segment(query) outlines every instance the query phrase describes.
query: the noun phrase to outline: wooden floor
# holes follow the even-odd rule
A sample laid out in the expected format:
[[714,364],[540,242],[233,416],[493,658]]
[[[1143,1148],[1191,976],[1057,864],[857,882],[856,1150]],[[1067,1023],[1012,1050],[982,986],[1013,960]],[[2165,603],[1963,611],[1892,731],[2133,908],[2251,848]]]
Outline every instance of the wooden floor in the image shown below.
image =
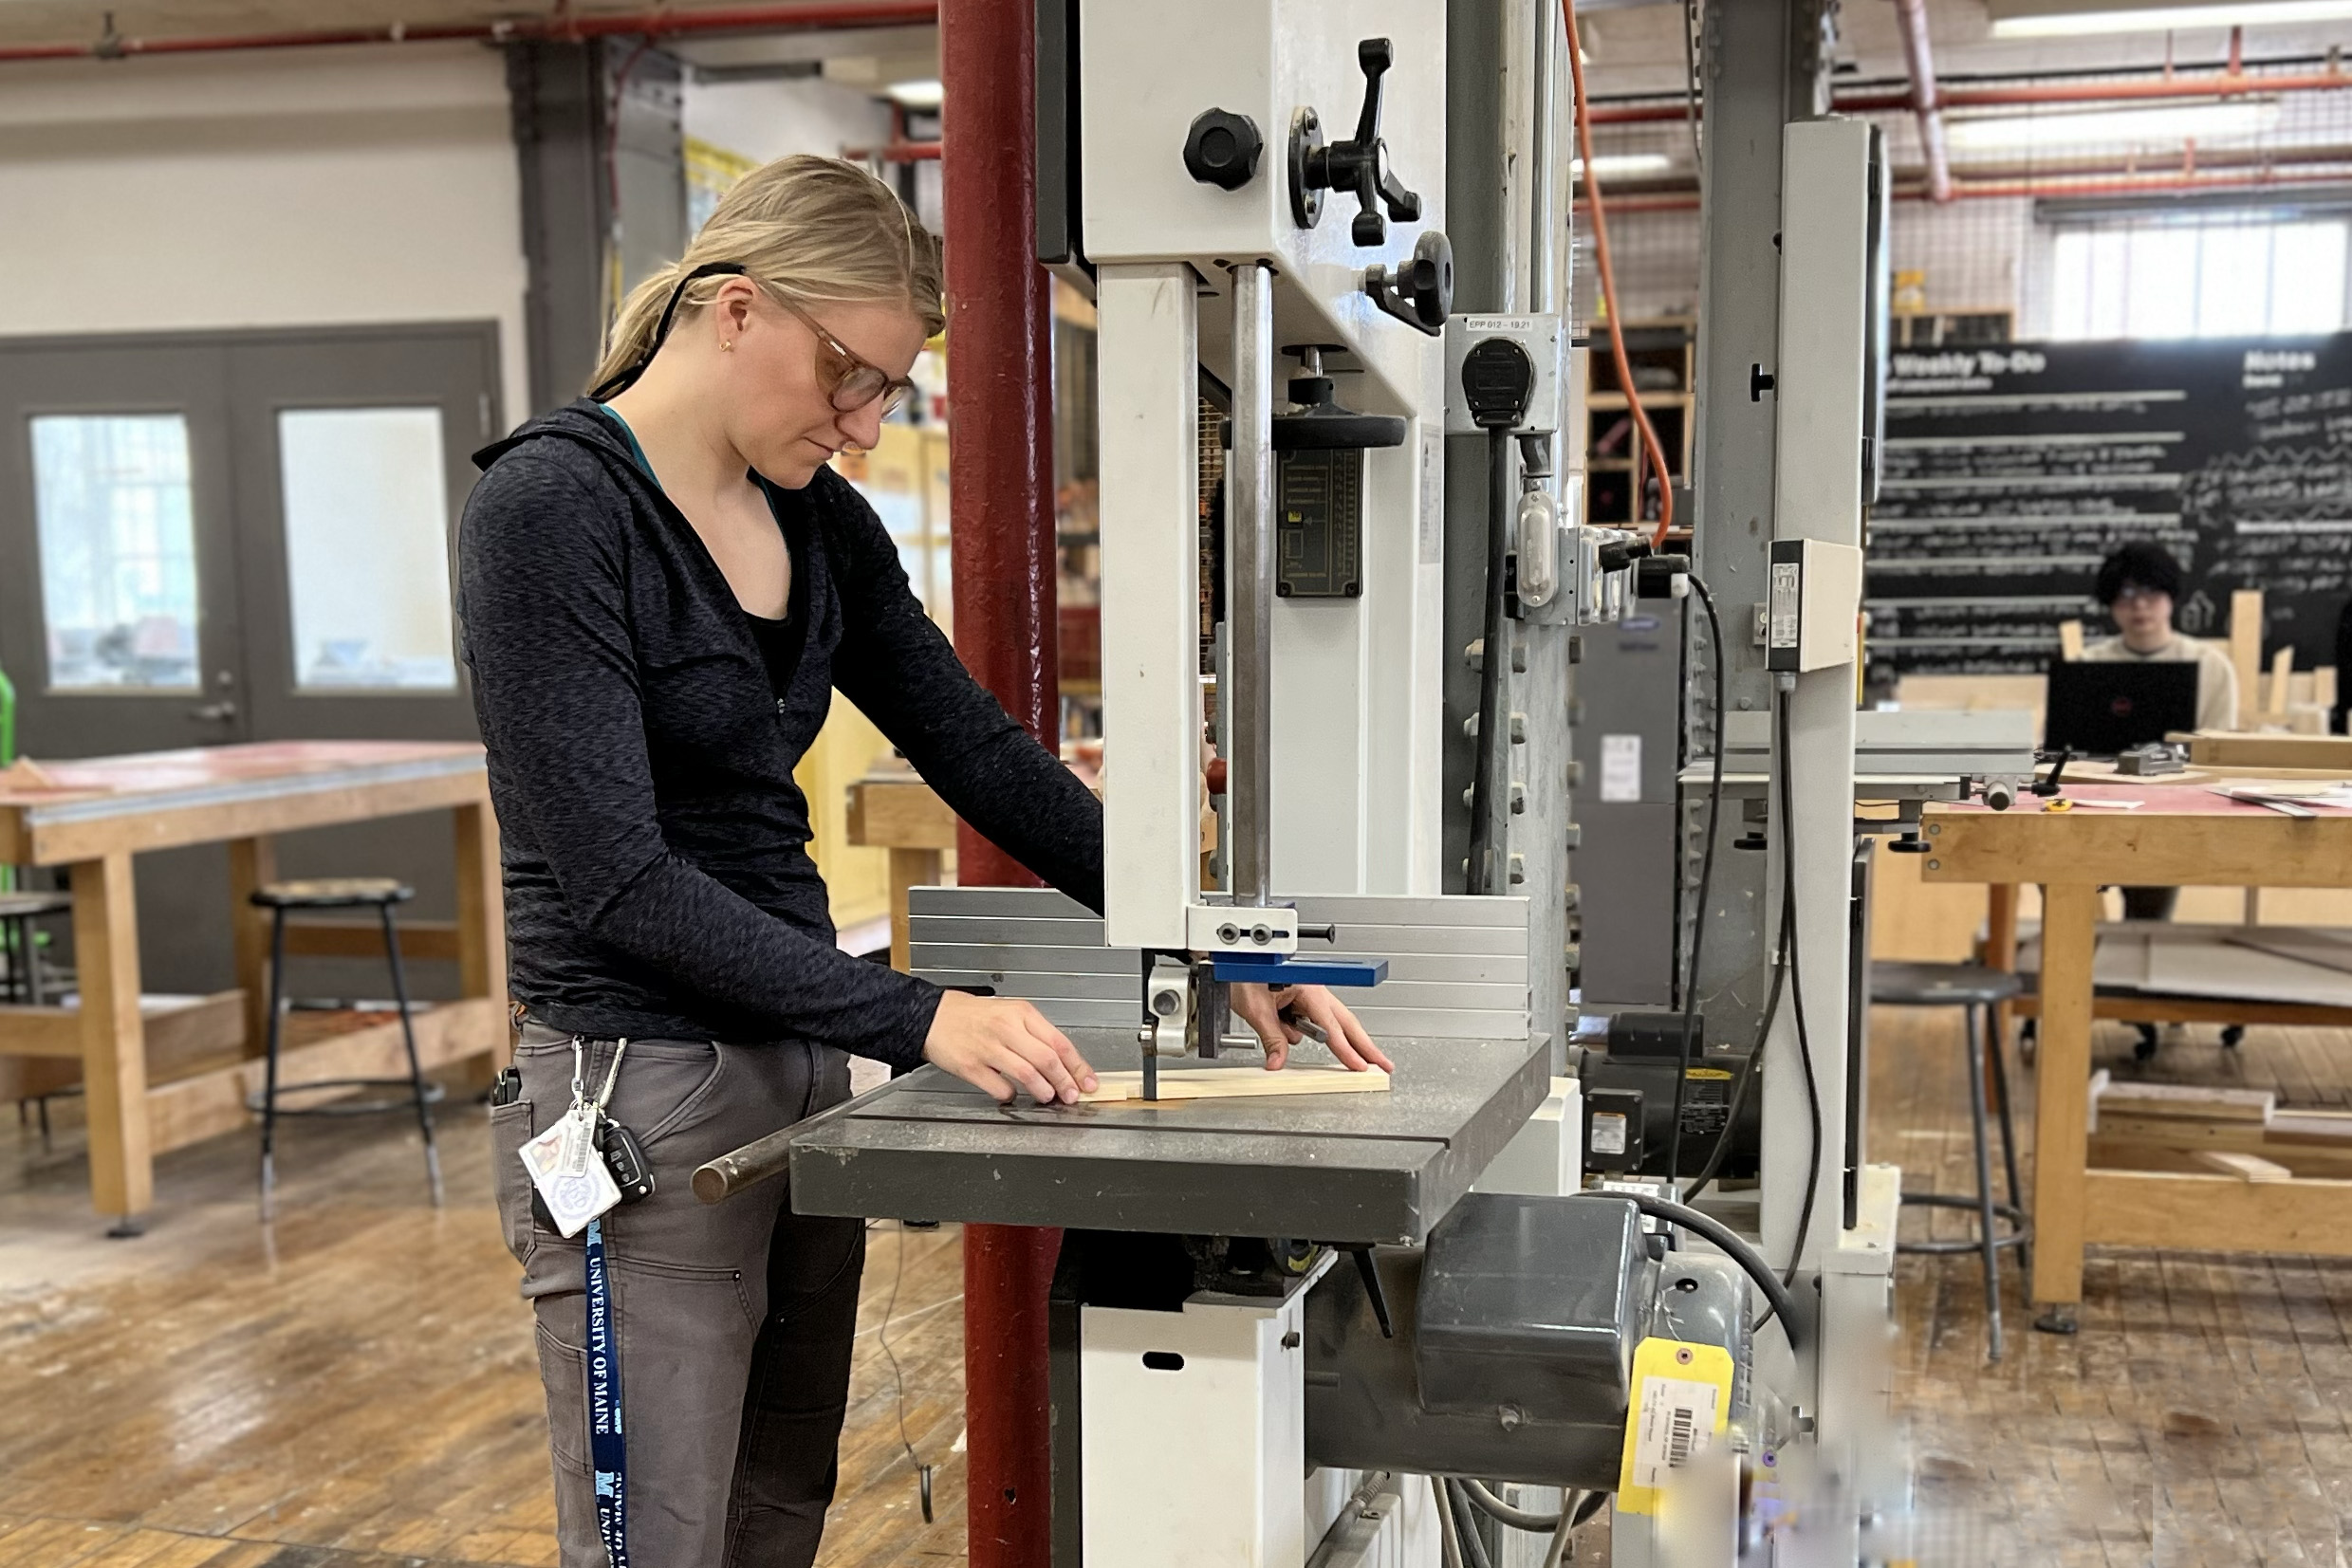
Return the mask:
[[[450,1206],[427,1208],[415,1132],[389,1121],[338,1127],[298,1122],[283,1147],[281,1219],[267,1231],[254,1222],[250,1140],[227,1138],[164,1157],[151,1233],[136,1242],[106,1242],[87,1209],[79,1113],[61,1103],[53,1152],[0,1107],[0,1568],[376,1568],[555,1562],[543,1415],[525,1310],[488,1201],[487,1144],[477,1108],[444,1108]],[[2338,1564],[2352,1515],[2352,1263],[2094,1251],[2079,1337],[2034,1335],[2009,1276],[2009,1357],[1985,1364],[1981,1280],[1970,1258],[1903,1260],[1898,1391],[1919,1476],[1918,1563],[1931,1566]],[[903,1234],[884,1225],[873,1235],[839,1503],[823,1561],[843,1568],[962,1558],[960,1277],[955,1231]],[[1880,1011],[1874,1044],[1873,1154],[1903,1163],[1915,1188],[1965,1189],[1970,1170],[1955,1028],[1947,1019]],[[2352,1105],[2352,1042],[2329,1031],[2253,1030],[2241,1052],[2221,1052],[2209,1031],[2158,1058],[2153,1077],[2276,1087],[2294,1104]],[[906,1434],[936,1469],[935,1523],[922,1523],[883,1326],[905,1388]],[[2102,1037],[2102,1063],[2131,1076],[2127,1030]]]

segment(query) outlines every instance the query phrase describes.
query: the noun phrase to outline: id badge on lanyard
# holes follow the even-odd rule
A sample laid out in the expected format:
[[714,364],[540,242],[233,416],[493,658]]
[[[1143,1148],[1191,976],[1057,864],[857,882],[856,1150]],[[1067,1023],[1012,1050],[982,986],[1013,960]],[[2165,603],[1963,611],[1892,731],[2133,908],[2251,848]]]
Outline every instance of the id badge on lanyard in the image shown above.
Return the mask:
[[[618,1204],[649,1195],[654,1184],[633,1134],[605,1118],[628,1041],[619,1040],[601,1093],[591,1100],[584,1087],[584,1042],[574,1038],[573,1104],[565,1118],[522,1148],[521,1156],[561,1233],[569,1236],[584,1229],[583,1241],[590,1452],[599,1531],[610,1568],[630,1568],[626,1522],[626,1465],[621,1387],[609,1266],[602,1218]],[[617,1134],[634,1175],[625,1191],[609,1170],[602,1133],[608,1126]]]
[[626,1461],[620,1375],[612,1319],[609,1274],[601,1217],[588,1222],[584,1239],[587,1336],[586,1356],[589,1379],[590,1453],[599,1532],[611,1568],[630,1568],[627,1542]]

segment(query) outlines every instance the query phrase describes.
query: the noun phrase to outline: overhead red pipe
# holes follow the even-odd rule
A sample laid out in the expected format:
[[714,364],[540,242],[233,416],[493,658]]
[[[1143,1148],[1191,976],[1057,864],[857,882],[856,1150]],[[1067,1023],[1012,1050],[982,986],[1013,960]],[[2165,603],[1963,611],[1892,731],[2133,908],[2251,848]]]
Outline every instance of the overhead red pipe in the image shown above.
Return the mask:
[[[2352,74],[2339,71],[2266,75],[2224,71],[2165,77],[2061,83],[2025,83],[2003,86],[1944,86],[1939,102],[1944,109],[2013,106],[2085,104],[2126,101],[2279,94],[2352,89]],[[1858,92],[1843,96],[1833,95],[1833,107],[1842,114],[1910,109],[1908,93]],[[1672,118],[1681,118],[1678,106]]]
[[[2312,184],[2341,184],[2352,178],[2352,166],[2306,171],[2258,170],[2217,173],[2210,175],[2184,174],[2108,178],[2022,178],[2010,180],[1954,181],[1954,199],[2081,195],[2225,190],[2252,190]],[[1697,212],[1701,205],[1695,191],[1612,196],[1607,200],[1611,213],[1651,213]],[[1894,196],[1901,202],[1927,199],[1923,189],[1915,185],[1897,188]]]
[[940,159],[942,156],[942,142],[936,139],[922,141],[895,141],[879,147],[843,149],[843,157],[852,160],[879,159],[890,163],[908,163]]
[[[945,0],[940,10],[947,274],[952,533],[955,649],[974,674],[1041,743],[1057,746],[1059,719],[1048,276],[1035,260],[1035,0]],[[966,1414],[968,1437],[967,1538],[970,1568],[1046,1568],[1051,1549],[1047,1295],[1062,1238],[1058,1230],[973,1225],[964,1230]],[[967,826],[958,827],[958,882],[963,885],[1036,885],[1026,869]]]
[[391,24],[380,27],[145,38],[103,35],[94,40],[0,46],[0,63],[278,49],[299,47],[456,41],[573,41],[611,35],[672,36],[713,32],[746,32],[929,24],[937,18],[937,0],[817,0],[813,3],[739,6],[522,19],[488,23]]
[[1953,198],[1952,178],[1932,54],[1925,0],[1895,0],[1911,88],[1911,105],[1916,115],[1924,157],[1930,198],[1940,204]]
[[[2227,71],[2135,79],[2053,83],[2025,83],[2003,86],[1957,86],[1938,83],[1936,97],[1938,110],[1983,107],[2084,104],[2130,101],[2224,97],[2352,89],[2352,73],[2334,70],[2264,75]],[[1684,121],[1687,111],[1681,99],[1652,102],[1595,104],[1589,116],[1595,126]],[[1851,90],[1833,93],[1833,108],[1839,113],[1910,112],[1916,107],[1912,91]]]

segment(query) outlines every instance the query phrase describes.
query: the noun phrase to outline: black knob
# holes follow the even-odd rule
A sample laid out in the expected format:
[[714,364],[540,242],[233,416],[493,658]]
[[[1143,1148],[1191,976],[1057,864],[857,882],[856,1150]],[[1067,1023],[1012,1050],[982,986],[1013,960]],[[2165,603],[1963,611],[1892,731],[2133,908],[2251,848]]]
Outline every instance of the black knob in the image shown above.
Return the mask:
[[1417,240],[1414,256],[1392,273],[1380,264],[1366,268],[1363,288],[1382,311],[1431,336],[1441,334],[1452,306],[1454,288],[1454,262],[1449,240],[1441,231],[1427,229]]
[[1201,113],[1192,121],[1183,154],[1184,164],[1195,180],[1229,191],[1237,190],[1253,179],[1263,149],[1263,139],[1253,121],[1247,116],[1213,107]]

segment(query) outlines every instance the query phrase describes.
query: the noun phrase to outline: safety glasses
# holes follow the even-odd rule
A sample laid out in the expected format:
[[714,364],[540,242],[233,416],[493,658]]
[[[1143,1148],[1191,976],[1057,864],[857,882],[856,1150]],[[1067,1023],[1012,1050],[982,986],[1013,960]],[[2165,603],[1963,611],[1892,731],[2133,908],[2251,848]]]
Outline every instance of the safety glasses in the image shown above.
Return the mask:
[[[911,378],[894,378],[849,349],[802,307],[771,290],[764,290],[768,297],[790,312],[809,329],[817,343],[815,369],[820,385],[825,386],[830,406],[840,413],[854,413],[880,400],[884,417],[903,405],[913,389]],[[591,397],[602,402],[635,383],[665,341],[686,289],[696,281],[711,276],[750,276],[744,264],[717,262],[695,267],[678,281],[666,303],[650,344],[635,364],[592,391]]]
[[829,384],[828,399],[832,407],[842,413],[856,412],[880,399],[884,418],[903,405],[915,385],[910,378],[895,378],[854,353],[798,304],[772,294],[777,303],[799,319],[810,331],[819,344],[816,370],[820,384]]

